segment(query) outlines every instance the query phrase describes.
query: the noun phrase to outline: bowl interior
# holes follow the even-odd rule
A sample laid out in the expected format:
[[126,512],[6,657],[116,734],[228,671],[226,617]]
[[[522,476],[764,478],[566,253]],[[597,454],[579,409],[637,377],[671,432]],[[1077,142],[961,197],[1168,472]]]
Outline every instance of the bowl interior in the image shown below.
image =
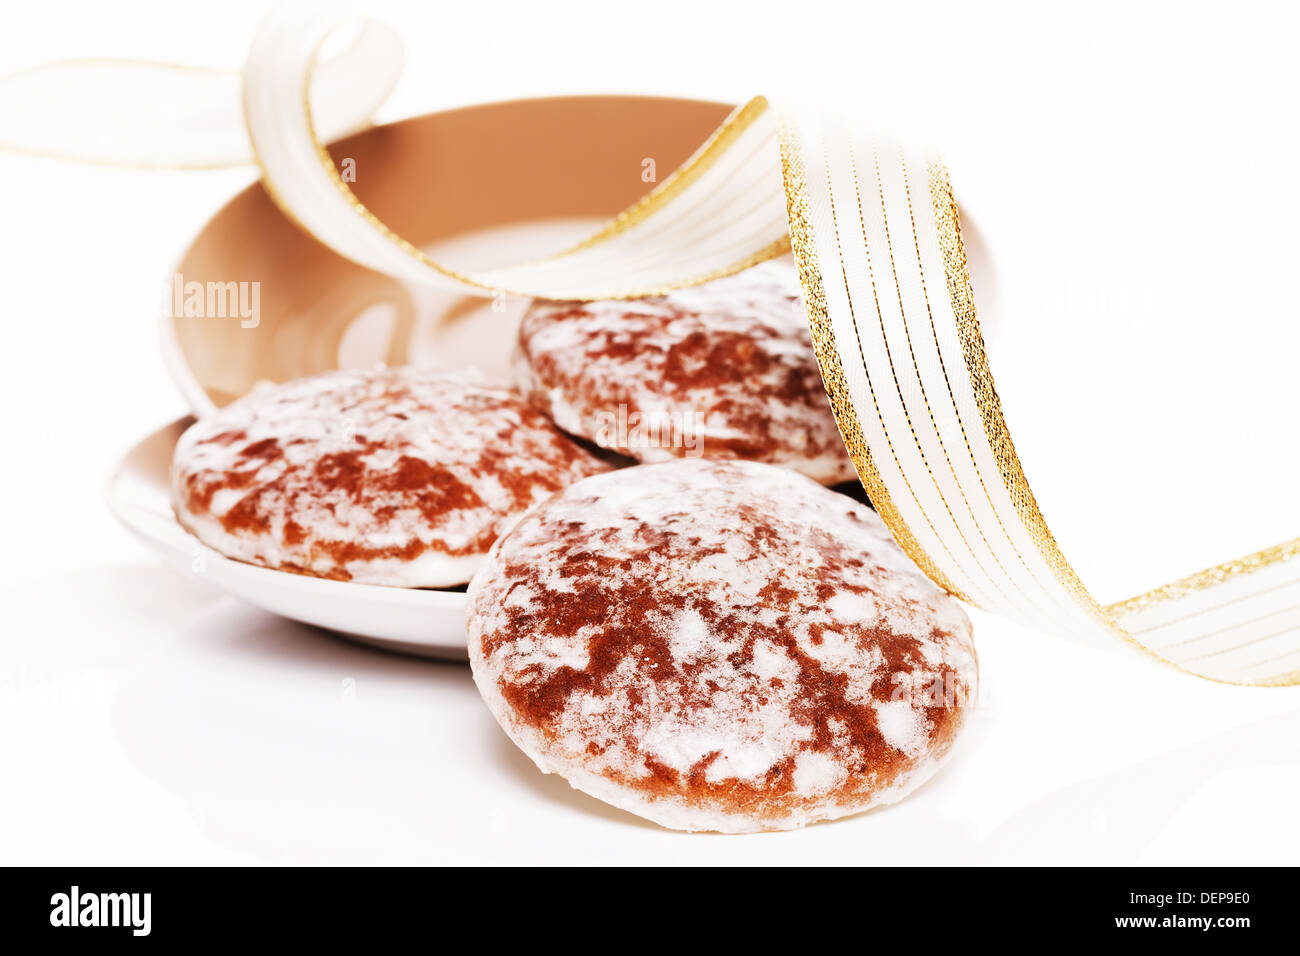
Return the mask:
[[[668,98],[613,96],[584,96],[502,102],[432,114],[373,128],[331,145],[332,156],[356,175],[350,185],[363,203],[402,237],[465,268],[481,268],[559,250],[654,187],[644,174],[650,159],[659,178],[668,175],[701,144],[732,108],[725,104]],[[222,317],[184,314],[185,290],[171,298],[183,306],[164,318],[164,347],[170,370],[198,415],[246,393],[258,380],[282,381],[343,366],[414,362],[452,367],[479,365],[490,378],[504,373],[521,302],[493,312],[486,300],[408,287],[342,259],[283,217],[259,183],[238,194],[203,229],[176,267],[180,289],[238,288],[244,308]]]

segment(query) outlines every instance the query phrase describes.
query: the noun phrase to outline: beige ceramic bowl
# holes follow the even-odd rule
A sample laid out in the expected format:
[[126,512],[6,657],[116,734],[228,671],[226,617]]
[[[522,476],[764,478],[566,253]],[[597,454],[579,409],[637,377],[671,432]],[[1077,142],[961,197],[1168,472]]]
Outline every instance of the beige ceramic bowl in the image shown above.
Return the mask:
[[[632,203],[654,185],[643,180],[644,160],[652,159],[658,176],[668,175],[702,143],[732,108],[724,104],[650,97],[586,96],[502,102],[433,114],[367,130],[329,147],[337,163],[351,158],[357,179],[350,185],[361,201],[396,233],[421,248],[435,249],[452,264],[475,266],[517,261],[519,256],[555,252]],[[466,314],[477,314],[484,300],[442,295],[431,309],[427,292],[409,289],[341,258],[285,219],[259,184],[246,189],[213,217],[183,256],[176,270],[187,282],[260,282],[260,317],[254,329],[228,318],[167,318],[164,324],[165,358],[197,415],[225,404],[263,379],[281,381],[338,367],[341,349],[356,365],[374,357],[395,365],[413,360],[482,365],[493,371],[512,332],[495,312],[479,336],[459,328]],[[454,343],[453,354],[438,354],[442,342]]]

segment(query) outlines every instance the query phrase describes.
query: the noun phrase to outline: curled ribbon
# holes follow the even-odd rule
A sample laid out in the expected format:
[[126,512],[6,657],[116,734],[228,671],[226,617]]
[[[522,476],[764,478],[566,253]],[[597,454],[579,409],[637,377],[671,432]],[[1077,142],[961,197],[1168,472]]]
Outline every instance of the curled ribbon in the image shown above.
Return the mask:
[[[293,5],[274,10],[256,35],[243,76],[243,121],[232,135],[229,110],[218,110],[220,133],[193,152],[177,156],[150,146],[151,131],[130,130],[85,155],[34,136],[15,145],[33,151],[155,166],[160,155],[180,166],[239,160],[243,141],[280,209],[309,233],[349,259],[395,278],[480,294],[506,293],[561,299],[631,298],[704,282],[790,251],[797,265],[821,373],[846,446],[867,492],[900,545],[933,580],[965,601],[1033,628],[1101,644],[1120,639],[1184,671],[1217,681],[1261,685],[1300,684],[1300,560],[1300,538],[1230,561],[1117,604],[1103,606],[1091,595],[1059,548],[1028,484],[1006,424],[983,345],[949,173],[936,154],[892,142],[858,127],[755,99],[734,111],[690,159],[650,193],[581,243],[542,260],[473,273],[436,261],[385,226],[351,192],[322,143],[366,118],[395,82],[397,37],[380,24],[368,23],[347,53],[325,62],[319,53],[342,22],[336,9]],[[14,87],[0,84],[0,129],[3,124]],[[24,75],[26,84],[73,67]]]

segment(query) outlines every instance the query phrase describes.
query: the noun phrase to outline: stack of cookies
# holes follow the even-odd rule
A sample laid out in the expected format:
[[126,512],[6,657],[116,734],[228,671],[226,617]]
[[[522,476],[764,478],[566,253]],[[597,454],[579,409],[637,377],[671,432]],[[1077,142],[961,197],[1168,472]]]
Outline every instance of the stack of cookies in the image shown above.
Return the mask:
[[546,772],[557,772],[587,793],[672,828],[735,832],[796,827],[897,800],[935,772],[972,705],[978,675],[968,620],[956,602],[914,567],[870,508],[825,486],[855,480],[821,383],[792,266],[780,260],[695,288],[635,301],[535,302],[520,324],[514,388],[485,384],[474,376],[404,367],[341,371],[259,388],[192,426],[176,446],[172,475],[176,516],[200,541],[231,558],[287,572],[393,587],[468,587],[470,660],[479,690],[507,734]]

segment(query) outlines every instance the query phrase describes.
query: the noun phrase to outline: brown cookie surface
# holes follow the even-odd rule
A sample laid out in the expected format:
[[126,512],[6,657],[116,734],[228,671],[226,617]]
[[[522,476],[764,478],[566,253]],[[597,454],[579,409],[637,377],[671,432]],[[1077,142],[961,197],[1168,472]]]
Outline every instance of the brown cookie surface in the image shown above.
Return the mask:
[[522,392],[567,431],[644,462],[666,461],[676,457],[736,458],[787,465],[827,485],[857,478],[845,451],[821,381],[793,267],[785,261],[772,261],[705,285],[637,301],[535,302],[522,320],[515,363],[516,382]]
[[631,468],[581,481],[523,518],[496,546],[470,586],[469,653],[479,690],[508,735],[546,772],[558,772],[581,790],[669,827],[734,832],[795,827],[897,800],[932,774],[948,751],[972,704],[978,676],[968,620],[958,604],[913,566],[872,511],[785,469],[744,462],[683,461]]
[[181,522],[206,544],[228,557],[277,569],[342,580],[406,587],[441,587],[467,582],[491,545],[529,507],[572,482],[606,469],[510,389],[486,385],[461,375],[402,367],[339,371],[258,389],[190,427],[177,444],[172,469],[174,507]]

